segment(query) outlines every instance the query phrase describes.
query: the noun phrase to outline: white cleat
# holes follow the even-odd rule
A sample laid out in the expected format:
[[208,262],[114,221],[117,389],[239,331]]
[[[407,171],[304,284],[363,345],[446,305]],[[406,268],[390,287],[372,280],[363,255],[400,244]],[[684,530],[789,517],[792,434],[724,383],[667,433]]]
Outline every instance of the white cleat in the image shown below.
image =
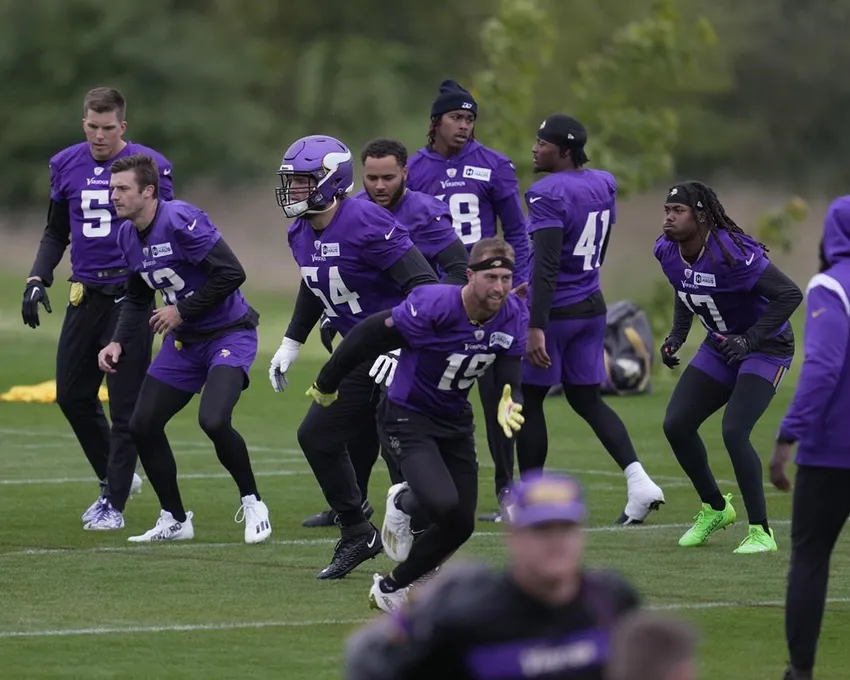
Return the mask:
[[143,484],[143,480],[138,474],[134,473],[129,494],[130,498],[131,497],[140,493]]
[[403,482],[390,487],[387,493],[386,510],[382,526],[381,536],[385,552],[389,558],[398,563],[405,561],[409,555],[413,542],[413,536],[410,525],[411,517],[396,506],[395,500],[401,492],[409,488],[407,483]]
[[155,526],[150,530],[141,535],[128,537],[128,541],[137,543],[175,540],[190,540],[194,538],[194,531],[192,519],[194,514],[190,511],[186,511],[186,519],[183,523],[175,520],[171,513],[164,510],[162,510]]
[[272,533],[269,516],[269,511],[265,503],[252,495],[241,498],[242,504],[233,519],[238,523],[245,522],[244,537],[245,542],[249,544],[256,544],[265,541]]
[[125,525],[123,514],[112,506],[108,500],[104,499],[104,502],[101,504],[95,517],[89,521],[84,526],[85,530],[93,530],[106,531],[123,529]]
[[85,524],[95,519],[98,515],[103,504],[108,502],[105,497],[99,496],[87,509],[81,516],[81,521]]
[[369,594],[370,608],[377,609],[386,613],[391,613],[400,609],[407,603],[409,588],[403,588],[392,593],[384,593],[379,586],[383,576],[377,573],[373,575],[373,583]]
[[645,472],[639,463],[633,463],[626,470],[628,493],[628,500],[625,508],[617,523],[623,525],[642,524],[651,511],[656,510],[665,502],[663,491]]

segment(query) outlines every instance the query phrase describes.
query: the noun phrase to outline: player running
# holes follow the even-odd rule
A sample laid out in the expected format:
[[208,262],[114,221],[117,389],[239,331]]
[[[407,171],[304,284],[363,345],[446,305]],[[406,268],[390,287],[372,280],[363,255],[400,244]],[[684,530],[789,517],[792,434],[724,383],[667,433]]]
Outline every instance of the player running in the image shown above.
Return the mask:
[[789,319],[803,299],[798,287],[768,259],[766,247],[745,233],[727,214],[712,188],[693,180],[673,186],[666,196],[663,235],[658,238],[653,251],[675,292],[672,330],[661,347],[661,359],[670,369],[680,362],[675,355],[686,340],[695,314],[706,328],[707,336],[679,380],[670,399],[664,421],[664,432],[681,466],[690,479],[703,504],[692,527],[678,540],[681,547],[702,546],[712,534],[736,522],[730,494],[722,495],[709,466],[707,452],[697,430],[706,419],[726,404],[721,429],[748,515],[749,531],[734,553],[745,554],[777,551],[774,534],[768,523],[761,462],[750,441],[752,429],[768,407],[793,359],[794,337]]

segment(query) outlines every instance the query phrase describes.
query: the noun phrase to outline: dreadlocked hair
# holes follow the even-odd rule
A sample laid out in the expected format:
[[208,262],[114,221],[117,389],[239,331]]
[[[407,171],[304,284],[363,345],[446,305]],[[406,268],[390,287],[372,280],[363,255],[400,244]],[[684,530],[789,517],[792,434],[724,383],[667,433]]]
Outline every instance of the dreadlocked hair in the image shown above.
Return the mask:
[[[697,181],[689,181],[682,183],[692,191],[696,199],[704,205],[701,210],[707,219],[709,232],[715,235],[715,239],[728,264],[733,264],[734,260],[721,239],[717,237],[717,230],[725,230],[743,255],[748,254],[739,235],[746,234],[726,212],[713,189],[704,183]],[[766,254],[769,250],[765,244],[757,242]]]
[[[427,136],[428,146],[433,148],[435,141],[436,129],[442,117],[442,115],[431,117]],[[475,140],[475,130],[474,126],[470,134],[470,140]]]

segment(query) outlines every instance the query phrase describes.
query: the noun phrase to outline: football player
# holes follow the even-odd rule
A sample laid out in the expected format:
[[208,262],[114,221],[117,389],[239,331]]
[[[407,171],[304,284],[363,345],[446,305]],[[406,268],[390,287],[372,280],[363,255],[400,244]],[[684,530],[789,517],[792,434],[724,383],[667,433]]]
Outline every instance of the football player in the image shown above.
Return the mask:
[[748,235],[729,217],[714,191],[701,182],[689,181],[673,185],[666,195],[663,233],[656,241],[654,253],[675,292],[672,329],[661,348],[661,360],[671,368],[680,362],[675,356],[686,340],[695,314],[706,329],[706,337],[680,378],[669,400],[663,430],[680,464],[703,503],[691,528],[678,540],[681,547],[704,545],[711,535],[737,520],[729,492],[723,496],[709,467],[707,452],[697,430],[704,421],[725,405],[721,430],[748,515],[749,531],[734,552],[742,555],[777,551],[774,534],[768,523],[760,457],[750,442],[751,432],[770,404],[793,359],[795,339],[789,319],[803,299],[800,289],[768,259],[766,247]]
[[[111,166],[110,192],[118,216],[126,220],[119,229],[118,245],[132,273],[127,284],[127,303],[122,309],[112,341],[98,354],[99,367],[109,375],[119,375],[124,369],[123,348],[143,325],[164,336],[162,346],[147,372],[129,426],[147,475],[163,509],[153,529],[128,539],[133,542],[193,539],[193,513],[185,511],[177,481],[176,463],[165,432],[166,424],[203,389],[198,418],[200,426],[213,443],[218,457],[237,485],[242,502],[235,521],[244,523],[244,541],[251,544],[265,541],[271,534],[268,509],[257,490],[246,443],[231,423],[233,409],[249,383],[248,374],[257,352],[259,315],[248,304],[238,288],[247,278],[241,264],[204,211],[183,201],[160,201],[158,195],[158,170],[154,158],[139,154],[116,160]],[[157,290],[161,293],[164,306],[149,314]]]
[[[293,314],[281,345],[271,361],[270,380],[275,391],[283,391],[288,385],[287,374],[307,337],[324,313],[343,337],[371,314],[399,302],[418,285],[437,283],[437,276],[420,251],[415,247],[405,226],[398,222],[392,213],[371,201],[353,200],[348,196],[353,188],[353,154],[342,142],[329,136],[315,135],[297,140],[285,151],[279,171],[281,186],[276,190],[277,200],[285,215],[295,219],[288,232],[289,244],[302,278]],[[347,376],[339,399],[328,409],[313,403],[298,429],[298,441],[331,508],[336,514],[342,535],[330,563],[316,576],[320,579],[339,579],[383,550],[378,530],[366,519],[361,491],[346,447],[350,442],[361,441],[373,431],[379,391],[369,373],[375,362],[374,356]]]
[[543,403],[552,386],[560,384],[571,408],[587,422],[626,477],[628,497],[625,509],[617,521],[622,524],[640,523],[665,500],[662,491],[647,475],[638,458],[624,423],[601,397],[600,384],[605,380],[604,347],[607,308],[600,284],[600,271],[616,217],[616,182],[612,175],[604,171],[584,168],[588,160],[584,150],[588,135],[579,120],[557,113],[546,118],[538,129],[533,154],[535,173],[548,173],[527,190],[525,198],[528,209],[528,229],[533,239],[532,270],[528,293],[531,309],[527,356],[523,376],[523,400],[529,425],[517,439],[517,458],[521,472],[544,467],[549,446]]
[[81,515],[85,529],[121,529],[124,523],[105,521],[106,517],[118,518],[123,513],[128,496],[141,488],[142,480],[135,472],[138,454],[129,431],[130,418],[151,357],[153,332],[143,324],[125,344],[121,373],[106,375],[111,427],[97,396],[104,377],[97,365],[97,354],[112,338],[120,311],[125,303],[127,264],[117,241],[120,220],[110,199],[110,162],[141,152],[155,158],[159,172],[159,190],[162,200],[173,199],[172,166],[161,154],[137,143],[122,139],[127,127],[125,98],[117,90],[101,86],[88,92],[84,98],[82,127],[87,141],[65,148],[50,159],[50,199],[47,224],[25,287],[22,308],[23,323],[33,328],[40,326],[39,305],[52,312],[47,290],[53,285],[54,272],[70,243],[71,271],[69,297],[57,349],[56,374],[56,401],[76,436],[100,485],[100,494],[93,504]]
[[[513,247],[515,254],[514,286],[519,287],[527,282],[527,266],[529,255],[529,241],[519,193],[519,186],[515,168],[509,158],[477,142],[474,134],[479,105],[469,92],[453,80],[446,80],[440,86],[438,95],[431,107],[427,144],[410,159],[406,185],[411,189],[431,194],[448,204],[456,233],[469,250],[481,239],[497,236],[497,218],[501,225],[504,238]],[[504,493],[512,478],[514,465],[512,442],[503,437],[494,417],[502,389],[489,371],[478,380],[479,395],[484,412],[488,446],[495,466],[494,479],[497,499],[503,499]],[[502,516],[499,511],[480,516],[481,520],[500,521]]]

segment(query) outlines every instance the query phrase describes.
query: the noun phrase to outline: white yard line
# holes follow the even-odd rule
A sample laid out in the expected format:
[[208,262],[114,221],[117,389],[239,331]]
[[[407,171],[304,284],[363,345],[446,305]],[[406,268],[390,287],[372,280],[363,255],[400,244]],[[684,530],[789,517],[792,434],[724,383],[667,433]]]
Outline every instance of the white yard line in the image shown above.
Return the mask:
[[[0,479],[0,486],[34,485],[49,484],[62,484],[85,483],[91,484],[95,481],[90,477],[65,477],[63,478],[19,479]],[[184,473],[178,474],[178,479],[193,479],[197,480],[214,479],[230,479],[231,475],[227,471],[218,473]],[[261,471],[253,473],[255,477],[269,477],[303,475],[312,474],[311,469],[289,470]]]
[[[7,631],[0,631],[0,638],[25,638],[100,635],[117,635],[172,632],[223,631],[250,629],[353,625],[363,624],[375,619],[363,618],[333,619],[230,622],[212,623],[148,625],[66,629]],[[672,611],[728,608],[733,609],[775,607],[784,607],[785,603],[782,599],[750,602],[738,601],[724,601],[662,604],[648,605],[646,609]],[[827,604],[841,604],[850,603],[850,597],[827,598]]]
[[[33,548],[4,552],[0,552],[0,559],[12,557],[62,555],[72,555],[92,553],[125,553],[131,551],[144,551],[148,555],[152,551],[160,550],[164,551],[231,548],[240,548],[246,544],[239,542],[197,542],[187,541],[166,544],[101,546],[78,548]],[[588,533],[604,533],[621,532],[634,533],[687,528],[692,525],[685,523],[669,523],[667,524],[650,524],[628,527],[613,525],[589,527],[584,530]],[[339,539],[335,537],[308,539],[284,539],[267,541],[264,545],[297,546],[310,546],[336,543]],[[476,531],[471,538],[488,538],[504,536],[504,531]],[[771,523],[777,525],[787,525],[791,520],[777,520]]]

